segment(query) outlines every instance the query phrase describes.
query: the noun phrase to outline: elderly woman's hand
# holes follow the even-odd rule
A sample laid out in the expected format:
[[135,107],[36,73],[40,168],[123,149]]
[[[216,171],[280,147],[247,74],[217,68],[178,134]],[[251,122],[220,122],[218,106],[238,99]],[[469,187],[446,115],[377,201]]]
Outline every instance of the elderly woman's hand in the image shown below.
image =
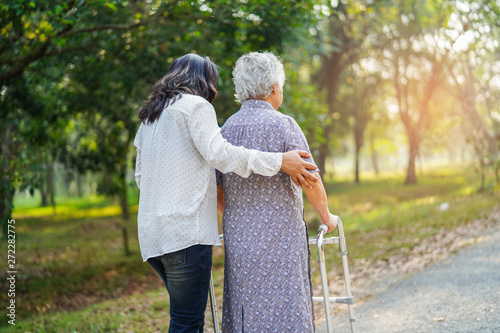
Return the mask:
[[337,221],[337,217],[334,215],[330,213],[329,214],[328,219],[322,220],[322,224],[324,224],[328,226],[328,230],[327,233],[331,232],[332,231],[336,228],[338,223]]
[[312,187],[311,183],[316,183],[319,179],[315,175],[310,173],[307,169],[315,170],[318,168],[313,164],[309,163],[303,160],[302,157],[306,157],[307,158],[311,156],[308,152],[304,151],[291,151],[282,154],[282,165],[281,169],[290,176],[295,183],[299,186],[303,187],[304,186],[310,189]]

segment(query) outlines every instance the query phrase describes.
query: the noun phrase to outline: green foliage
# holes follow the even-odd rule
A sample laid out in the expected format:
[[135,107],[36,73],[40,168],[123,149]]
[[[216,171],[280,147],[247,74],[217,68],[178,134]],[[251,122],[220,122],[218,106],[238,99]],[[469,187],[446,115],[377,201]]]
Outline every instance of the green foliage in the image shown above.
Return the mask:
[[315,70],[314,66],[310,64],[306,61],[307,51],[298,49],[284,55],[286,78],[284,89],[283,105],[278,110],[293,117],[297,122],[305,134],[309,144],[310,148],[313,153],[319,148],[319,145],[325,141],[323,132],[325,123],[331,120],[326,116],[328,111],[327,106],[324,102],[324,93],[318,91],[314,83],[310,81],[311,73]]

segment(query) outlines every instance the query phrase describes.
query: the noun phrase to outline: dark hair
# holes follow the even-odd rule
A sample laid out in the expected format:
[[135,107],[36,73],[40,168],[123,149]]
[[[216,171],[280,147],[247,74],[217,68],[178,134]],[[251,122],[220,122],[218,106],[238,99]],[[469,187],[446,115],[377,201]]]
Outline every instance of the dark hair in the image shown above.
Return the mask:
[[139,119],[145,124],[152,123],[159,118],[164,108],[173,103],[180,98],[182,93],[186,93],[201,96],[211,103],[217,95],[218,80],[219,76],[216,65],[207,56],[203,57],[195,54],[187,54],[174,61],[171,65],[167,74],[153,86],[147,98],[139,109],[138,114]]

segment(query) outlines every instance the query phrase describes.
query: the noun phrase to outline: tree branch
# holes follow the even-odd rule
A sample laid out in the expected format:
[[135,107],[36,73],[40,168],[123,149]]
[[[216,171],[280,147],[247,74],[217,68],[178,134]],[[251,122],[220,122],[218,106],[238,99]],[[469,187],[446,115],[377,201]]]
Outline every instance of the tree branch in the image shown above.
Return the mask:
[[75,30],[71,30],[63,33],[57,36],[59,38],[63,38],[76,35],[78,34],[96,31],[109,30],[125,30],[134,28],[139,26],[146,25],[151,22],[148,20],[146,23],[145,20],[137,23],[129,24],[113,24],[83,28]]
[[[74,50],[82,49],[82,47],[76,47],[53,51],[48,53],[48,48],[52,43],[53,39],[49,38],[44,42],[29,53],[23,56],[0,59],[0,65],[12,65],[13,67],[6,71],[2,71],[0,74],[0,82],[4,82],[21,74],[28,65],[33,62],[44,57],[56,55]],[[128,24],[110,24],[99,26],[89,27],[73,30],[71,25],[66,26],[63,30],[58,33],[55,38],[64,38],[76,35],[95,31],[110,30],[126,30],[150,24],[160,18],[166,12],[167,8],[165,7],[161,8],[153,15],[139,22]]]
[[159,18],[166,12],[166,8],[164,7],[153,15],[145,19],[135,23],[129,24],[110,24],[99,26],[89,27],[72,30],[59,34],[58,37],[63,38],[83,33],[106,30],[123,30],[132,29],[141,26],[147,25],[155,21]]
[[41,58],[46,53],[47,49],[51,42],[49,38],[46,42],[37,47],[34,51],[18,60],[19,61],[10,61],[16,59],[4,59],[0,60],[0,64],[16,64],[13,68],[8,71],[0,73],[0,82],[4,82],[9,79],[21,74],[28,65],[32,62],[36,60]]
[[58,55],[70,52],[82,50],[88,50],[95,44],[87,44],[87,45],[71,47],[63,49],[57,49],[53,51],[47,53],[42,56],[44,57],[48,57],[56,55]]

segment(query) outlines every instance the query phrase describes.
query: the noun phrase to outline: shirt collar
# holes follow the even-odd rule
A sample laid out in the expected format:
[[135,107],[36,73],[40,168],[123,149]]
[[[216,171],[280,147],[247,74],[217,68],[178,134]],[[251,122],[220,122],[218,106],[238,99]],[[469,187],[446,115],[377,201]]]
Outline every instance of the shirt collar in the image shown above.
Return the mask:
[[251,100],[247,100],[242,103],[242,108],[257,109],[269,109],[274,110],[274,109],[271,104],[266,101],[261,100],[249,99]]

